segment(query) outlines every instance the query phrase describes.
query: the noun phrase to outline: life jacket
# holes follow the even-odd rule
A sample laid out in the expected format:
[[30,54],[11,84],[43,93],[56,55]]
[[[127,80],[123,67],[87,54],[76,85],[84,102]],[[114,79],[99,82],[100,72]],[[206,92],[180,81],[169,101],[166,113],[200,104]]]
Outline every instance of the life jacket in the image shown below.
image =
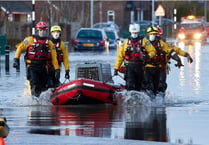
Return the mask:
[[56,47],[57,57],[58,63],[64,62],[63,61],[63,54],[62,50],[59,49],[61,44],[61,41],[58,41],[58,42],[54,44],[55,49]]
[[145,48],[142,47],[142,38],[144,37],[139,37],[139,39],[135,42],[129,38],[128,41],[128,46],[125,53],[125,60],[127,60],[129,62],[137,62],[142,61],[144,60]]
[[26,59],[28,59],[32,61],[45,61],[49,60],[51,56],[50,51],[48,47],[48,39],[46,39],[42,41],[38,40],[37,37],[34,36],[33,39],[33,44],[28,47],[27,50],[26,55]]
[[150,59],[146,61],[146,63],[155,65],[164,64],[166,63],[166,56],[164,52],[163,52],[161,48],[160,41],[159,40],[157,41],[151,42],[154,47],[156,51],[156,56],[155,56]]

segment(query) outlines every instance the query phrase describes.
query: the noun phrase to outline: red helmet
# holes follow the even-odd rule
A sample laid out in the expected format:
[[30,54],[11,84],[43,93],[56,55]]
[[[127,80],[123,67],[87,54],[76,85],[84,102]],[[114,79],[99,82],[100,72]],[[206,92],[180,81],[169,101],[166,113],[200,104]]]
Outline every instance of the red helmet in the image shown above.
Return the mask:
[[41,21],[36,24],[36,29],[39,30],[46,30],[48,26],[45,22]]
[[163,30],[160,28],[158,28],[158,35],[163,35]]

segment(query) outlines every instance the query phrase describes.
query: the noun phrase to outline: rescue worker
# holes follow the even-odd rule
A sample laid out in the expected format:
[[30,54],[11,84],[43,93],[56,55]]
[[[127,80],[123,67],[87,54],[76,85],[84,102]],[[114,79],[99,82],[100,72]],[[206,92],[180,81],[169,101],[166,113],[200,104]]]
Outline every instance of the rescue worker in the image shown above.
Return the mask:
[[47,77],[47,63],[49,59],[51,59],[53,66],[55,70],[55,74],[56,78],[59,78],[60,72],[59,66],[57,60],[56,50],[54,48],[54,44],[48,39],[48,35],[47,30],[48,26],[45,22],[41,21],[36,24],[36,27],[37,35],[31,36],[26,37],[23,41],[16,45],[17,48],[15,53],[13,67],[18,69],[19,65],[19,59],[21,55],[22,52],[26,51],[25,56],[27,79],[29,80],[31,89],[31,94],[34,96],[39,97],[40,93],[45,90],[46,90],[48,78]]
[[151,97],[154,97],[157,93],[160,80],[160,74],[163,67],[166,62],[166,55],[170,55],[172,51],[173,50],[169,48],[165,42],[159,39],[157,39],[158,32],[158,28],[154,26],[151,26],[147,28],[148,39],[155,48],[156,50],[156,56],[146,61],[145,68],[145,76],[146,90],[147,94]]
[[139,36],[139,32],[140,30],[139,25],[134,23],[129,25],[129,31],[131,35],[128,39],[124,40],[123,44],[120,45],[119,48],[117,55],[116,61],[114,67],[114,75],[118,75],[118,71],[122,63],[124,62],[126,70],[125,74],[126,76],[125,81],[126,79],[126,89],[129,90],[135,90],[140,91],[142,90],[142,86],[144,67],[144,63],[145,59],[148,59],[153,57],[157,54],[154,48],[149,41],[145,38],[141,36]]
[[[166,59],[166,63],[162,66],[162,70],[161,74],[160,79],[158,90],[158,92],[159,92],[163,94],[164,94],[167,88],[167,82],[166,84],[167,75],[169,71],[168,64],[170,63],[170,59],[172,59],[176,61],[178,63],[174,65],[179,68],[185,65],[182,64],[181,57],[180,59],[179,55],[182,56],[186,57],[188,62],[191,63],[193,62],[193,60],[189,53],[182,50],[180,50],[182,49],[176,46],[172,44],[174,43],[172,43],[166,42],[169,48],[173,50],[172,51],[170,55],[167,55]],[[163,30],[159,27],[158,28],[158,37],[157,35],[156,39],[161,39],[163,34]]]
[[[65,79],[70,79],[70,77],[69,72],[70,72],[69,68],[68,55],[68,50],[65,46],[64,42],[62,41],[61,40],[61,27],[57,25],[55,25],[51,27],[50,32],[50,39],[54,44],[55,50],[56,48],[57,56],[57,60],[60,67],[61,67],[62,62],[64,64],[65,72]],[[48,67],[49,79],[48,84],[49,82],[49,87],[55,87],[59,86],[60,82],[58,77],[57,79],[55,76],[55,70],[50,60]]]

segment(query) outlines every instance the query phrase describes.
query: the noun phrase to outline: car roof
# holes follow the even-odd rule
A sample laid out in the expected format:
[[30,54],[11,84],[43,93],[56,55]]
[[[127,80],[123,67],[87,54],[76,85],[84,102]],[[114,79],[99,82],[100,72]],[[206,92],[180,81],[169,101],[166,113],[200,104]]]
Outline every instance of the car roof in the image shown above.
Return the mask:
[[117,31],[109,29],[104,29],[105,32],[111,32],[115,34],[116,35],[118,35]]
[[97,22],[99,23],[95,23],[94,25],[103,24],[109,24],[107,25],[111,24],[118,25],[113,22]]
[[80,31],[85,30],[99,31],[101,32],[103,37],[107,37],[105,31],[103,29],[99,28],[94,28],[84,27],[86,28],[83,27],[81,28],[80,28],[77,32],[75,36],[77,36],[78,35]]
[[93,28],[97,27],[95,28],[100,27],[101,24],[101,28],[103,28],[109,27],[113,28],[117,30],[119,30],[119,27],[116,23],[112,22],[103,22],[99,23],[95,23],[93,26]]
[[99,28],[81,28],[78,30],[94,30],[103,31],[103,29]]

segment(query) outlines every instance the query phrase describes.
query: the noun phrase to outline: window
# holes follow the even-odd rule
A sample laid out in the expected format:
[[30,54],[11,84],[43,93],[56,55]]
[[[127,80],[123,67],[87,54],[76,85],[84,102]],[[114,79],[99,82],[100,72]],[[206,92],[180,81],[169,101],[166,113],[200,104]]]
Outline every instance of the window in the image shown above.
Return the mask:
[[81,30],[78,34],[78,38],[98,38],[102,39],[102,35],[100,31],[92,30]]

